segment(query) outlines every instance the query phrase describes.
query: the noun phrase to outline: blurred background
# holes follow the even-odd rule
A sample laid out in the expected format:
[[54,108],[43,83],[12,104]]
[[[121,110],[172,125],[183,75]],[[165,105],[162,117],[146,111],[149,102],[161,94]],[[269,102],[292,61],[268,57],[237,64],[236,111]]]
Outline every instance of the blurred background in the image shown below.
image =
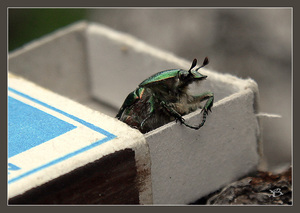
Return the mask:
[[172,8],[143,8],[109,9],[103,8],[91,9],[87,8],[81,9],[32,9],[10,8],[8,12],[8,50],[12,51],[33,40],[52,32],[57,29],[77,21],[82,20],[101,23],[117,30],[128,33],[149,44],[170,52],[191,62],[194,57],[200,59],[207,56],[211,59],[208,69],[223,73],[230,73],[242,78],[252,78],[258,83],[260,94],[260,112],[279,114],[282,118],[262,118],[263,129],[264,151],[270,170],[279,165],[291,162],[292,132],[291,128],[292,87],[292,8],[182,8],[178,9]]

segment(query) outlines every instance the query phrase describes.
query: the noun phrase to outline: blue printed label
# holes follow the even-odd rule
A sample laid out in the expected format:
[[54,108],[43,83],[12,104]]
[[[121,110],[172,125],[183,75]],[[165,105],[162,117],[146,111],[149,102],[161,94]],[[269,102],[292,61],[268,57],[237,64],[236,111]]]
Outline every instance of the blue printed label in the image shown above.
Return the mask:
[[21,180],[21,179],[41,171],[56,164],[80,154],[115,138],[115,135],[103,129],[77,117],[28,95],[20,92],[12,88],[8,88],[8,176],[8,184]]
[[42,143],[46,142],[67,132],[77,127],[73,125],[55,117],[36,108],[26,104],[11,97],[8,97],[8,136],[8,158],[12,157],[33,147],[37,146]]

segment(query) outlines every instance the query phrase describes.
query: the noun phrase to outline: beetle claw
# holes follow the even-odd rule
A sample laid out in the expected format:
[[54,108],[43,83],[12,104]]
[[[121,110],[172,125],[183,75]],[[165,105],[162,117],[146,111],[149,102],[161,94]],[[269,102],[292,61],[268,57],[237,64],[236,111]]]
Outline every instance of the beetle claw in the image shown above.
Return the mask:
[[184,124],[185,123],[185,119],[181,117],[182,118],[176,118],[176,120],[175,118],[176,124],[179,120],[180,124]]

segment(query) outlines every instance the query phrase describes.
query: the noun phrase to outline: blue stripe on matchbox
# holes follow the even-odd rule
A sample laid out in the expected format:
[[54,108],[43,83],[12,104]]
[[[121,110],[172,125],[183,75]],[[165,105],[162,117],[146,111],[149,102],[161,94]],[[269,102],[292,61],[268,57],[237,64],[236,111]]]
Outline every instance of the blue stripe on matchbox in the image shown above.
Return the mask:
[[[76,128],[76,126],[31,106],[24,103],[9,96],[8,100],[8,156],[9,158],[52,139]],[[105,130],[66,112],[49,105],[30,96],[9,87],[8,90],[13,93],[36,103],[42,106],[59,113],[83,125],[92,130],[107,136],[89,145],[67,154],[56,159],[53,159],[47,163],[26,172],[9,180],[8,183],[12,183],[34,173],[58,163],[102,144],[116,138],[115,134],[110,133]],[[42,135],[37,135],[37,131],[42,131]],[[25,113],[23,116],[20,112]]]

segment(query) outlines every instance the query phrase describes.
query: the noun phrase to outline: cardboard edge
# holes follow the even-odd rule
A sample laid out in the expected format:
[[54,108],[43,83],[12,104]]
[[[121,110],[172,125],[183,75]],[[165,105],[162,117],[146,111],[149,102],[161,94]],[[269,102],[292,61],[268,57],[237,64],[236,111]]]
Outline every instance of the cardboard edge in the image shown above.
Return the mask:
[[12,59],[28,51],[36,48],[47,43],[51,42],[51,41],[63,36],[64,36],[70,33],[78,31],[85,31],[88,25],[89,24],[85,21],[79,21],[67,26],[65,26],[54,31],[50,33],[33,40],[21,47],[16,49],[9,53],[8,58],[8,59]]

